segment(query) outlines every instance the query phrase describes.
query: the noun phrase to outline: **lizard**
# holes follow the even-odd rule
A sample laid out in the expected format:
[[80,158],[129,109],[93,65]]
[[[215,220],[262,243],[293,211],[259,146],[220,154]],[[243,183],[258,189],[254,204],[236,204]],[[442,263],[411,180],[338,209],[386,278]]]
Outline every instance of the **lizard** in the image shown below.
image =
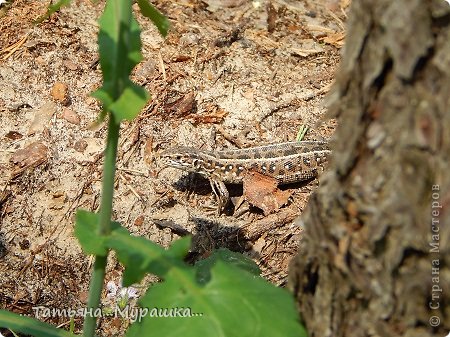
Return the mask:
[[177,146],[164,151],[158,156],[163,165],[202,175],[209,180],[213,191],[218,201],[218,212],[219,215],[229,201],[229,194],[225,184],[242,184],[246,172],[253,171],[275,178],[279,184],[286,184],[298,182],[315,178],[326,163],[331,151],[326,141],[301,141],[299,142],[287,142],[241,149],[222,150],[216,152],[181,146]]

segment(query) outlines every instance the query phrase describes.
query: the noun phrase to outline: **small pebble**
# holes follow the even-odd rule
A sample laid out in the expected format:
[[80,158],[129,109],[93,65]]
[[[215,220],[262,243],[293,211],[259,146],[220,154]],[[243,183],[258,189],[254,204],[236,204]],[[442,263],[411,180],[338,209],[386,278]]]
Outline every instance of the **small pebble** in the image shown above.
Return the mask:
[[53,86],[51,92],[52,97],[56,100],[60,102],[65,106],[68,102],[68,89],[67,85],[61,82],[56,82]]
[[66,61],[63,61],[64,66],[70,70],[74,71],[78,69],[78,65],[73,62],[69,60],[64,60]]
[[79,125],[80,123],[80,118],[76,112],[71,109],[67,108],[63,108],[62,114],[62,118],[72,124]]
[[84,152],[88,145],[86,141],[84,140],[79,140],[75,142],[74,147],[74,148],[76,151],[81,153]]

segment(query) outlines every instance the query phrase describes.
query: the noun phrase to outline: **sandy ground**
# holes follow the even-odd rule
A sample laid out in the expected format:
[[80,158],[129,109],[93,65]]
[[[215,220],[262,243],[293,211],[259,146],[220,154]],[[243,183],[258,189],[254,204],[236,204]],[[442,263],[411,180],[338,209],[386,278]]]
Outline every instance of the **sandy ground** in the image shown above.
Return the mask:
[[[242,0],[212,1],[159,1],[152,2],[171,20],[171,31],[166,39],[161,38],[150,22],[137,13],[142,30],[144,60],[134,71],[134,80],[151,92],[152,100],[135,120],[122,125],[113,217],[136,235],[142,235],[166,247],[184,231],[194,234],[193,259],[208,255],[213,248],[226,247],[252,257],[263,270],[263,277],[278,285],[285,285],[289,261],[298,248],[302,230],[292,222],[303,210],[310,194],[317,185],[318,181],[287,187],[293,194],[289,205],[268,216],[254,208],[238,217],[232,214],[216,216],[209,206],[215,204],[208,182],[193,178],[173,168],[160,169],[153,160],[156,153],[175,145],[187,145],[210,150],[258,145],[295,139],[300,126],[309,126],[306,139],[330,138],[335,126],[333,121],[324,120],[324,96],[333,80],[344,35],[345,3],[337,1],[248,1]],[[104,3],[77,0],[37,26],[32,22],[45,12],[45,1],[17,0],[1,8],[0,32],[0,307],[33,316],[33,306],[82,308],[86,302],[91,259],[83,254],[73,233],[74,213],[78,207],[97,211],[99,206],[103,151],[106,127],[90,128],[100,110],[99,103],[88,94],[100,86],[101,77],[96,46],[97,22]],[[123,334],[124,322],[102,321],[100,327],[103,335],[114,336]],[[105,281],[120,282],[122,267],[111,257]],[[67,327],[68,320],[60,318],[44,319]],[[242,192],[237,189],[231,191],[238,196]]]

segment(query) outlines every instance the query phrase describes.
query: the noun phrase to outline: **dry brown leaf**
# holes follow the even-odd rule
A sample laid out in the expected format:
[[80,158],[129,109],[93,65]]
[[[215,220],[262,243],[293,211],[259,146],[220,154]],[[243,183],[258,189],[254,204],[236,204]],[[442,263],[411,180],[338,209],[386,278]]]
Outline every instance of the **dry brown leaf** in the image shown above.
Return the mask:
[[266,215],[273,213],[286,203],[291,195],[290,191],[283,191],[277,188],[278,183],[276,179],[257,172],[248,172],[244,174],[243,183],[243,196],[249,203],[263,210],[265,216]]
[[194,114],[189,115],[187,118],[192,120],[193,124],[205,124],[218,123],[222,122],[224,118],[228,115],[227,111],[223,109],[218,109],[212,113],[200,115]]
[[183,117],[194,111],[196,107],[195,95],[194,92],[190,92],[175,101],[171,103],[166,103],[165,106],[165,111],[170,114],[176,117]]
[[330,33],[326,36],[320,39],[323,41],[323,42],[334,46],[338,48],[341,48],[344,44],[345,32],[339,32],[337,33]]
[[35,112],[33,120],[28,131],[28,135],[30,135],[41,132],[46,128],[49,121],[53,115],[56,111],[56,106],[54,102],[48,101],[42,105],[42,107]]

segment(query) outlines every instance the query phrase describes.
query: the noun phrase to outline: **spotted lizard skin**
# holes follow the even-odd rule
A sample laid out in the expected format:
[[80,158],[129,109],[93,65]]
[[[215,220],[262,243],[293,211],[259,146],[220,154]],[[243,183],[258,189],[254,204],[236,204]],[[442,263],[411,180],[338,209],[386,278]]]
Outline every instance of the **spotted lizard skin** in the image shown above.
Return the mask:
[[328,156],[331,152],[327,143],[319,141],[303,141],[301,142],[289,142],[235,150],[226,150],[214,152],[187,147],[175,147],[160,153],[160,158],[165,165],[191,172],[196,172],[209,179],[228,183],[241,184],[245,171],[254,171],[277,179],[279,184],[293,183],[316,177],[319,171],[327,161]]
[[212,189],[218,200],[218,216],[229,201],[229,193],[224,183],[242,184],[246,172],[257,172],[277,179],[279,184],[284,184],[298,182],[316,177],[323,166],[331,152],[326,142],[314,141],[303,141],[301,142],[289,142],[235,150],[226,150],[214,152],[187,147],[175,147],[160,153],[159,158],[164,165],[200,174],[209,179]]

